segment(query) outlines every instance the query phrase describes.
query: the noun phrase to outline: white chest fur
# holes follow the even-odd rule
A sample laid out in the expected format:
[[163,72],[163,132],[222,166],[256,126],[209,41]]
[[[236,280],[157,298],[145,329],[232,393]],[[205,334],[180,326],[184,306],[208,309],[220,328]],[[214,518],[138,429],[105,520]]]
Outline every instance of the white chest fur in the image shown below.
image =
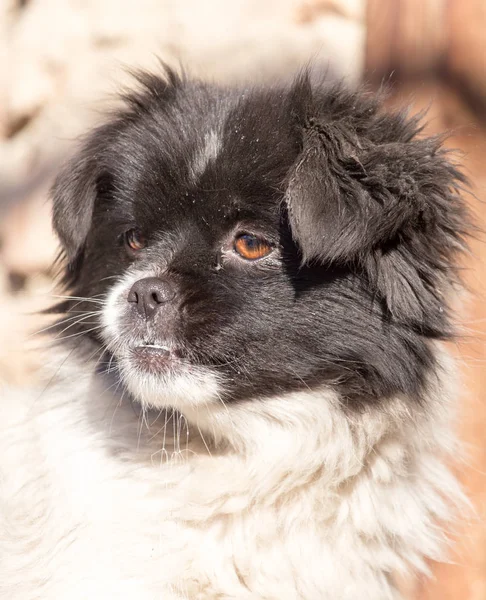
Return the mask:
[[136,414],[130,403],[101,388],[89,375],[75,382],[69,378],[52,390],[22,398],[6,393],[0,411],[5,430],[0,439],[0,536],[1,598],[18,600],[101,599],[236,599],[375,600],[400,598],[393,585],[393,575],[413,569],[426,570],[424,559],[440,557],[442,543],[435,524],[450,519],[450,504],[462,496],[442,460],[454,449],[450,435],[448,401],[443,389],[433,390],[426,409],[408,409],[406,400],[392,398],[386,407],[347,413],[331,391],[308,392],[257,402],[188,413],[189,430],[183,416],[167,421],[166,416]]

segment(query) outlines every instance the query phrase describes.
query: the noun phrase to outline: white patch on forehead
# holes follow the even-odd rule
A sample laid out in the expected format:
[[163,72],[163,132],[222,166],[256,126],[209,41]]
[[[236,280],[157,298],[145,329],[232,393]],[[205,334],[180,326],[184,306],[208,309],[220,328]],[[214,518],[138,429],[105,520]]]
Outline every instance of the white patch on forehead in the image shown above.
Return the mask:
[[204,143],[202,147],[196,151],[192,164],[190,168],[191,175],[194,180],[203,174],[210,162],[216,159],[222,147],[222,141],[218,134],[214,129],[204,135]]

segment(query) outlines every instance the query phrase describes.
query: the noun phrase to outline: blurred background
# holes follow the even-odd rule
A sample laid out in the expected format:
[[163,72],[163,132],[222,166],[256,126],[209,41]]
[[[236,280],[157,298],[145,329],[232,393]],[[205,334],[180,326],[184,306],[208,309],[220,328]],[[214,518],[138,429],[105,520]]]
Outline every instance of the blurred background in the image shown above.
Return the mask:
[[[285,77],[309,61],[354,85],[363,82],[376,89],[384,83],[390,85],[389,109],[410,105],[412,112],[428,109],[427,132],[450,131],[449,145],[461,151],[463,165],[471,181],[474,194],[467,197],[481,227],[486,227],[486,0],[0,0],[0,384],[23,384],[35,379],[38,356],[30,332],[43,324],[36,311],[52,302],[54,288],[49,269],[57,249],[50,227],[50,210],[47,191],[62,160],[71,152],[78,136],[100,119],[121,86],[129,82],[125,67],[157,67],[157,57],[176,67],[181,66],[202,77],[225,82]],[[468,291],[460,303],[464,336],[453,348],[460,360],[463,379],[460,430],[469,454],[459,473],[479,514],[474,522],[460,526],[451,565],[431,565],[432,580],[402,582],[410,600],[486,600],[486,344],[486,248],[482,239],[472,241],[472,252],[463,266]]]

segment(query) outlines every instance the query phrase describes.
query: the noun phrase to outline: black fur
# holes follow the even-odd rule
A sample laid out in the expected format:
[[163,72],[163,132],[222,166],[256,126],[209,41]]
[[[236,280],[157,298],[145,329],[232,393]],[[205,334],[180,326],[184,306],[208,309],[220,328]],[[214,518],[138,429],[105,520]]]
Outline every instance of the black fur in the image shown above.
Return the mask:
[[[421,139],[419,122],[402,114],[384,114],[376,97],[327,84],[312,86],[304,73],[289,87],[228,89],[185,79],[169,71],[165,76],[139,75],[140,90],[127,95],[125,107],[89,136],[80,151],[60,175],[53,189],[54,224],[67,258],[65,283],[74,297],[101,297],[132,262],[162,266],[169,259],[167,274],[178,286],[182,303],[171,329],[189,361],[214,367],[228,381],[225,400],[239,400],[328,383],[337,387],[351,403],[382,400],[399,392],[420,400],[426,375],[435,365],[430,342],[452,335],[445,296],[456,278],[455,258],[464,245],[466,210],[458,192],[464,179],[435,139]],[[279,257],[248,264],[221,256],[221,248],[238,229],[262,234],[279,248]],[[198,177],[191,179],[190,166],[205,143],[208,131],[220,129],[221,150]],[[124,231],[134,227],[142,229],[150,244],[136,257],[129,255],[119,243]],[[71,329],[96,346],[103,343],[90,319]],[[58,307],[61,312],[88,310],[92,307],[73,299]],[[126,335],[138,326],[131,315],[125,324]]]

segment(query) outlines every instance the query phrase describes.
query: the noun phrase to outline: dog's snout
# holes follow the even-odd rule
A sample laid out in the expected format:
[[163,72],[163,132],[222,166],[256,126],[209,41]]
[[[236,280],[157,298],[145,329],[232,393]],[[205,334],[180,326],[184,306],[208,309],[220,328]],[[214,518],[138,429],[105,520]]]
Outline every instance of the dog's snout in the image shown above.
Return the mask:
[[128,295],[127,300],[135,304],[138,312],[143,318],[148,319],[154,315],[160,306],[169,302],[175,297],[175,287],[167,280],[155,277],[149,277],[137,281],[133,285]]

